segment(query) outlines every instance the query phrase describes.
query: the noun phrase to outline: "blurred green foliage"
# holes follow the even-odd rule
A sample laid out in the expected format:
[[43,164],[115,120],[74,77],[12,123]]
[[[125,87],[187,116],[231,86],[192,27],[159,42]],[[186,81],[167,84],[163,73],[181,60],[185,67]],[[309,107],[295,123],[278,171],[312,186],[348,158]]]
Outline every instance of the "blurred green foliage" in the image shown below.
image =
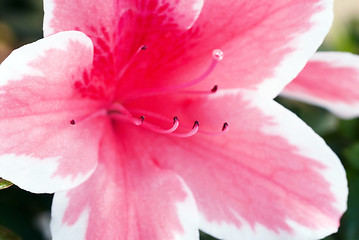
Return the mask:
[[[348,210],[343,216],[339,232],[328,237],[324,240],[359,240],[359,119],[347,120],[343,120],[339,119],[322,109],[298,102],[280,98],[276,99],[287,108],[294,112],[324,138],[328,144],[337,154],[341,159],[346,169],[349,182],[349,193]],[[0,192],[0,232],[12,234],[9,229],[18,234],[23,240],[31,240],[36,239],[43,240],[48,239],[46,232],[49,227],[40,220],[49,216],[51,205],[52,195],[44,194],[32,194],[14,186]],[[32,42],[42,37],[42,21],[43,17],[42,0],[0,0],[0,62],[11,50],[27,43]],[[347,26],[347,30],[341,36],[337,36],[335,43],[330,45],[324,43],[320,50],[348,51],[359,54],[359,21],[353,19]],[[215,240],[211,236],[201,233],[201,240]],[[11,239],[20,239],[18,238],[6,238],[0,235],[0,240]]]
[[40,0],[0,0],[0,21],[1,25],[4,25],[9,28],[7,32],[1,31],[0,34],[0,41],[5,39],[14,48],[19,47],[27,43],[32,42],[42,37],[42,22],[43,18],[42,1]]
[[21,238],[13,232],[10,230],[2,226],[0,226],[0,240],[21,240]]

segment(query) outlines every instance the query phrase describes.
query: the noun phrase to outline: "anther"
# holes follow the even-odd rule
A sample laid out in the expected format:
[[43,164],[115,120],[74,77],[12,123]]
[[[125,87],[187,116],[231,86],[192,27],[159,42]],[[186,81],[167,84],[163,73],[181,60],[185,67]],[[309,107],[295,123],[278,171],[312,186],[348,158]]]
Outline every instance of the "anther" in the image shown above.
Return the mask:
[[218,90],[218,86],[216,84],[211,90],[212,93],[214,93]]
[[179,121],[178,117],[176,115],[173,119],[173,124],[174,124]]
[[[138,118],[137,121],[133,121],[134,124],[138,126],[141,125],[142,127],[152,131],[155,132],[163,134],[171,134],[177,129],[179,125],[179,121],[177,117],[174,117],[173,120],[173,124],[171,128],[167,129],[163,129],[158,126],[151,124],[152,123],[143,122],[144,121],[144,117],[142,115],[139,120]],[[141,121],[142,119],[142,123],[139,123],[140,119]]]
[[222,128],[220,132],[207,131],[203,130],[199,131],[199,133],[207,135],[216,136],[220,136],[226,134],[228,132],[229,124],[226,122],[224,122],[222,126]]
[[147,49],[147,45],[141,45],[134,54],[129,60],[122,68],[117,77],[118,79],[122,78],[125,73],[135,60],[138,55],[139,55],[141,51],[143,51]]
[[226,121],[223,125],[222,130],[222,132],[226,132],[225,131],[227,132],[228,130],[228,126],[229,126],[227,122]]
[[145,119],[145,117],[144,116],[140,116],[139,119],[133,119],[133,124],[135,124],[137,126],[141,125],[141,123],[142,125]]
[[173,133],[172,136],[183,138],[187,138],[190,137],[194,135],[198,132],[199,128],[199,122],[197,121],[195,121],[193,127],[191,131],[187,133],[177,133],[179,134]]
[[88,121],[97,117],[103,116],[107,116],[108,115],[108,111],[104,109],[100,109],[89,115],[79,115],[75,116],[75,119],[72,119],[68,122],[72,125],[75,125],[84,121]]

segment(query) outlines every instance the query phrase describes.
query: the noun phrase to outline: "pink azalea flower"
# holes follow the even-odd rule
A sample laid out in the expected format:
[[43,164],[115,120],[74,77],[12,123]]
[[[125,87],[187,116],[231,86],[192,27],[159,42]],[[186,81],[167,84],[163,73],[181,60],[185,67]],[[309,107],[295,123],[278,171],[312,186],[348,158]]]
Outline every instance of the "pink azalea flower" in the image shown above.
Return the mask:
[[[198,239],[198,228],[220,239],[318,239],[337,230],[340,218],[346,207],[347,185],[344,171],[338,159],[321,138],[293,114],[272,100],[300,71],[322,41],[329,28],[332,16],[332,0],[223,1],[211,0],[135,0],[131,1],[45,0],[44,39],[15,50],[0,66],[0,176],[13,182],[22,188],[37,193],[54,193],[51,226],[54,239],[166,239]],[[318,99],[340,99],[350,106],[353,101],[345,101],[343,94],[326,94],[311,90]],[[309,74],[303,72],[295,82],[312,87],[306,79]],[[353,73],[356,65],[339,69]],[[319,67],[321,75],[331,80],[326,71]]]
[[310,59],[305,67],[293,82],[292,82],[286,87],[282,93],[282,95],[287,97],[317,105],[326,108],[335,114],[343,118],[351,118],[359,116],[359,92],[357,87],[359,83],[359,57],[350,53],[326,52],[318,52]]

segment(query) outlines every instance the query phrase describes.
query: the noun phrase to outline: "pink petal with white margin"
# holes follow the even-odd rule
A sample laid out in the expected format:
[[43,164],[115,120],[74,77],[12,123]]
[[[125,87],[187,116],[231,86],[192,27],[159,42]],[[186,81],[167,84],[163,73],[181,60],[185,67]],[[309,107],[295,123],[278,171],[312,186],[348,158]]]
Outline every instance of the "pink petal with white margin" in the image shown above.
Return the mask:
[[313,104],[326,108],[339,116],[343,118],[351,118],[359,116],[359,56],[350,53],[330,52],[318,52],[313,56],[299,75],[286,87],[282,93],[283,96]]
[[[95,172],[88,180],[78,187],[68,191],[55,193],[53,204],[51,228],[54,240],[80,239],[93,240],[102,239],[161,240],[194,240],[199,238],[198,225],[198,212],[192,195],[182,180],[176,174],[171,171],[158,168],[149,156],[135,152],[133,146],[122,140],[127,138],[126,133],[120,137],[114,137],[112,126],[108,126],[107,131],[101,143],[100,156],[101,160]],[[114,127],[121,132],[123,128],[134,128],[127,124]]]
[[287,83],[292,80],[303,67],[309,58],[321,44],[331,25],[333,8],[333,1],[329,0],[307,1],[298,1],[278,0],[269,2],[265,0],[257,1],[239,0],[225,1],[210,0],[205,3],[200,17],[194,27],[198,26],[204,29],[203,40],[201,38],[201,47],[193,50],[192,54],[198,56],[207,48],[208,52],[219,47],[224,53],[224,58],[210,78],[211,86],[218,84],[220,88],[237,88],[257,90],[262,94],[272,97],[277,96]]
[[[166,24],[164,16],[151,10],[143,12],[126,7],[129,2],[125,2],[120,6],[116,6],[115,1],[103,1],[99,4],[92,1],[82,1],[46,0],[45,5],[45,35],[62,30],[78,29],[90,36],[95,44],[95,59],[99,59],[93,68],[100,68],[110,72],[114,72],[114,77],[119,77],[121,70],[142,45],[148,46],[146,53],[135,59],[130,66],[121,82],[121,94],[142,88],[152,88],[156,86],[166,86],[181,82],[186,82],[196,77],[207,68],[211,60],[211,55],[214,48],[223,50],[225,57],[208,79],[197,87],[204,89],[209,89],[218,84],[220,89],[231,88],[256,89],[264,94],[274,97],[296,76],[321,43],[329,28],[332,20],[332,0],[277,0],[269,2],[265,0],[254,1],[240,0],[229,0],[225,1],[209,0],[204,2],[201,13],[191,28],[186,31],[182,28],[178,28],[175,24]],[[153,1],[133,1],[144,4]]]
[[[160,167],[173,170],[181,176],[192,191],[201,214],[200,223],[201,229],[221,239],[318,239],[336,231],[339,225],[339,219],[346,208],[347,184],[344,170],[339,160],[322,139],[297,117],[274,101],[258,97],[251,93],[235,91],[219,91],[209,97],[191,96],[155,97],[127,105],[126,108],[134,112],[135,108],[141,108],[146,121],[161,126],[161,123],[146,113],[158,110],[167,120],[177,116],[182,127],[179,131],[190,129],[195,119],[199,121],[199,133],[191,137],[185,139],[167,135],[160,135],[141,129],[127,129],[126,140],[132,143],[138,154],[150,155]],[[219,136],[209,135],[203,131],[220,131],[222,122],[228,122],[229,126],[228,132]]]
[[12,53],[0,66],[0,137],[1,141],[0,152],[0,176],[13,182],[23,189],[34,192],[53,192],[75,186],[85,180],[93,171],[97,163],[98,144],[101,134],[102,125],[99,117],[76,122],[76,128],[70,124],[70,120],[87,116],[92,112],[96,111],[98,104],[82,98],[77,94],[73,85],[76,80],[82,77],[83,72],[91,66],[93,50],[91,40],[82,33],[70,31],[57,34],[22,47]]

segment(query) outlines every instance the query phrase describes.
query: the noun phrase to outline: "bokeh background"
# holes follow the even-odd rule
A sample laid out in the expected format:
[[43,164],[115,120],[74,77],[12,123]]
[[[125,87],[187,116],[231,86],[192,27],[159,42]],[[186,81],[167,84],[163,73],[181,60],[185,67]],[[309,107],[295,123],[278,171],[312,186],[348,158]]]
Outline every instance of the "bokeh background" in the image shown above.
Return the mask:
[[[337,154],[341,159],[346,169],[349,182],[349,192],[348,209],[342,219],[339,232],[330,236],[324,240],[359,240],[359,119],[343,120],[337,118],[325,110],[302,103],[280,98],[276,98],[279,102],[289,109],[294,112],[324,138],[328,144]],[[46,194],[32,194],[13,186],[0,192],[0,240],[46,240],[51,239],[49,228],[50,212],[52,195]],[[42,0],[0,0],[0,63],[14,49],[42,38],[42,21],[43,15]],[[335,21],[332,28],[320,50],[325,51],[346,51],[359,54],[359,0],[336,0],[335,7]],[[213,238],[201,232],[201,240],[213,240]]]

